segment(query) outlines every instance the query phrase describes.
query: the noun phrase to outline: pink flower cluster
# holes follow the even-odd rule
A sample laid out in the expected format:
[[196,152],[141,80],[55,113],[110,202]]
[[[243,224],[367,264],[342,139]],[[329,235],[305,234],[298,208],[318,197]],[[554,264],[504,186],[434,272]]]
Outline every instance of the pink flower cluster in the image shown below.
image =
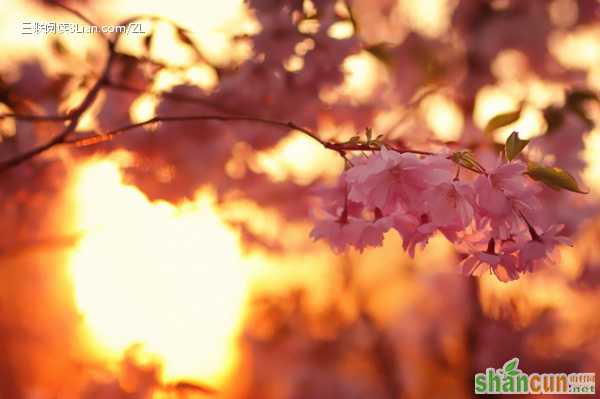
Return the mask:
[[322,196],[324,202],[323,217],[319,218],[311,234],[312,239],[325,239],[337,253],[352,247],[362,252],[366,248],[382,245],[384,233],[395,229],[402,238],[404,250],[412,257],[417,246],[424,247],[435,232],[440,232],[462,252],[468,254],[460,265],[465,273],[478,275],[487,268],[503,281],[516,280],[522,273],[533,270],[554,259],[556,245],[562,243],[569,244],[568,238],[557,235],[563,227],[558,225],[542,226],[535,214],[540,208],[540,185],[525,175],[527,168],[521,161],[499,161],[492,169],[475,172],[458,165],[447,155],[419,155],[391,150],[382,146],[382,150],[351,159],[351,165],[340,177],[336,186],[327,190]]

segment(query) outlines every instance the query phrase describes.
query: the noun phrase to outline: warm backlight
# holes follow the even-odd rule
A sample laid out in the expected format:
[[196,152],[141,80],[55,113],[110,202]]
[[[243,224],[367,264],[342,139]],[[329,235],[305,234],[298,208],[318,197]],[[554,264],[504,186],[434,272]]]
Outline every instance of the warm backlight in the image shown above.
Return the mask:
[[146,352],[163,360],[165,380],[191,379],[216,385],[221,384],[236,362],[236,338],[243,319],[247,280],[236,237],[221,221],[212,207],[210,195],[200,192],[195,201],[175,206],[165,202],[152,202],[137,189],[122,182],[118,166],[113,162],[101,161],[87,164],[80,173],[76,184],[77,228],[85,234],[72,255],[71,267],[77,303],[101,356],[116,360],[131,345],[141,343]]

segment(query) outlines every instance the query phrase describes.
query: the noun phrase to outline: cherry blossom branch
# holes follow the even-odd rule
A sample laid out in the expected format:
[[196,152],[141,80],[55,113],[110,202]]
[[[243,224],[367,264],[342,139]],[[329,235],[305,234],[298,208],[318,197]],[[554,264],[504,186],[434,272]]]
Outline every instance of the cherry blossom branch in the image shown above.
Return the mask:
[[[35,122],[46,121],[72,121],[65,129],[47,143],[22,154],[10,160],[0,163],[0,172],[15,166],[57,145],[64,144],[74,144],[80,146],[86,146],[112,140],[114,136],[127,131],[153,124],[163,122],[211,121],[231,121],[252,122],[299,131],[317,142],[325,148],[336,152],[347,161],[346,153],[356,151],[370,152],[381,150],[380,146],[373,146],[367,143],[342,143],[325,141],[319,138],[317,134],[292,122],[284,122],[257,117],[242,115],[199,115],[177,116],[157,116],[144,121],[120,127],[104,133],[92,133],[71,139],[67,137],[76,127],[75,123],[89,106],[85,101],[69,115],[33,115],[1,114],[0,118],[9,117]],[[98,80],[97,84],[89,94],[95,96],[102,86],[129,92],[142,93],[146,91],[127,85],[110,82],[107,77]],[[156,94],[177,101],[196,103],[206,106],[220,108],[215,104],[211,103],[199,97],[189,96],[172,93],[158,93]],[[395,147],[387,144],[389,149],[399,153],[412,153],[420,155],[436,155],[432,152]],[[230,114],[230,110],[218,109]]]
[[[292,122],[283,122],[246,115],[240,115],[231,110],[202,98],[174,93],[155,93],[170,100],[195,103],[212,108],[227,115],[158,116],[141,122],[121,127],[105,133],[94,133],[83,137],[70,138],[71,134],[75,132],[82,116],[94,102],[98,94],[103,88],[107,88],[135,93],[144,93],[148,91],[121,83],[110,81],[110,74],[111,66],[118,57],[128,56],[134,58],[136,62],[149,62],[155,64],[151,58],[140,58],[121,53],[115,49],[120,37],[119,33],[112,39],[97,29],[106,43],[108,54],[107,59],[100,75],[81,103],[67,115],[29,115],[12,113],[0,114],[0,119],[10,117],[16,119],[33,122],[51,121],[56,122],[67,122],[64,129],[46,142],[33,148],[10,159],[0,162],[0,173],[4,172],[25,162],[56,146],[64,144],[86,145],[99,143],[112,139],[115,135],[147,125],[161,122],[210,121],[242,121],[260,123],[281,128],[296,130],[308,136],[325,148],[337,152],[350,165],[346,152],[359,151],[379,151],[384,144],[355,141],[344,143],[324,141],[315,133]],[[193,49],[199,60],[212,66],[189,37],[190,31],[169,20],[152,16],[135,16],[122,21],[120,25],[126,25],[140,19],[146,19],[154,22],[165,21],[173,26],[182,41]],[[51,1],[52,4],[74,15],[89,25],[99,26],[79,11],[56,1]],[[434,155],[430,152],[388,146],[391,150],[402,153],[413,153],[423,155]]]
[[215,121],[229,121],[252,122],[288,129],[300,131],[326,148],[340,151],[340,149],[335,148],[335,144],[326,142],[320,139],[317,134],[292,122],[283,122],[257,117],[237,115],[189,115],[187,116],[158,116],[136,123],[123,126],[104,133],[92,133],[66,141],[65,144],[73,144],[83,146],[111,140],[115,136],[119,134],[145,126],[157,123],[166,122]]
[[[331,146],[327,148],[335,147],[336,150],[351,151],[363,151],[372,152],[381,150],[380,146],[375,147],[364,144],[360,144],[348,145],[344,143],[329,143]],[[428,156],[432,155],[436,155],[436,153],[427,151],[410,149],[405,147],[399,148],[389,144],[383,144],[387,148],[395,152],[402,153],[410,153],[420,155]]]
[[[275,127],[299,131],[314,140],[326,149],[337,152],[340,156],[346,160],[346,152],[357,151],[380,151],[380,146],[375,147],[368,144],[353,144],[333,142],[322,140],[316,133],[293,122],[284,122],[257,117],[240,115],[189,115],[185,116],[158,116],[136,123],[123,126],[104,133],[99,133],[95,132],[79,137],[70,140],[66,140],[64,144],[74,144],[80,146],[84,146],[96,144],[112,140],[116,135],[145,126],[165,122],[219,121],[242,122],[249,122],[258,123]],[[435,153],[404,148],[396,148],[392,146],[387,146],[392,150],[399,153],[412,153],[420,155],[435,155]]]
[[0,114],[0,119],[11,118],[17,120],[33,122],[63,122],[69,120],[69,115],[42,115],[26,114],[8,113]]
[[[367,139],[362,141],[358,135],[346,142],[335,142],[322,140],[317,134],[292,122],[284,122],[248,115],[241,114],[203,98],[175,93],[152,93],[170,100],[193,103],[213,108],[226,115],[157,116],[141,122],[120,127],[105,133],[92,133],[78,137],[70,138],[75,131],[83,114],[89,109],[102,89],[106,88],[134,93],[151,93],[146,90],[125,84],[111,81],[110,76],[111,66],[118,57],[130,57],[137,62],[154,62],[150,59],[140,58],[118,52],[116,48],[120,35],[118,34],[112,39],[106,35],[101,35],[107,44],[108,56],[102,72],[81,103],[67,115],[43,115],[1,114],[0,119],[8,117],[33,122],[50,121],[67,123],[63,130],[46,142],[10,159],[0,162],[0,173],[17,166],[55,146],[64,144],[87,145],[99,143],[110,140],[118,134],[141,127],[160,122],[212,121],[241,121],[259,123],[280,128],[296,130],[308,136],[326,149],[335,151],[343,158],[347,166],[353,166],[346,154],[353,151],[367,152],[379,151],[385,148],[401,154],[410,153],[424,156],[439,155],[432,152],[398,147],[391,144],[382,142],[383,135],[371,140],[371,130],[367,128]],[[457,151],[446,157],[460,166],[479,174],[486,174],[485,168],[467,151]],[[191,40],[188,31],[175,23],[167,20],[173,26],[184,43],[193,48],[201,61],[208,63]],[[414,108],[427,96],[438,89],[434,88],[422,92],[409,103],[407,110]],[[70,12],[92,26],[98,26],[79,12],[57,2],[51,3]],[[124,25],[140,19],[148,19],[152,21],[163,21],[163,18],[148,16],[135,16],[120,23]],[[547,174],[545,170],[541,170],[541,178],[545,178]]]

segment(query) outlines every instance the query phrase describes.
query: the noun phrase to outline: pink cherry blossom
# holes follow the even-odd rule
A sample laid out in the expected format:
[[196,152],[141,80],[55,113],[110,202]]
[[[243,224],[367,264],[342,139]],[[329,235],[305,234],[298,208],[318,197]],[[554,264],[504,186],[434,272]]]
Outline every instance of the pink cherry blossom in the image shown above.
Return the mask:
[[425,192],[424,199],[426,204],[427,212],[432,223],[438,228],[452,241],[458,232],[468,227],[473,219],[474,213],[474,208],[473,208],[475,193],[471,184],[459,181],[453,181],[451,182],[445,182],[432,187]]
[[400,209],[389,216],[392,225],[402,238],[403,242],[403,249],[408,252],[409,256],[414,257],[415,249],[418,244],[424,246],[427,244],[428,240],[435,230],[435,226],[430,223],[426,215],[421,219],[407,213],[404,210]]
[[557,235],[563,229],[564,225],[552,225],[541,234],[538,234],[530,227],[532,238],[521,246],[519,253],[519,267],[524,270],[532,271],[549,263],[556,263],[558,260],[558,253],[554,250],[558,244],[562,244],[571,245],[571,241],[566,237]]
[[393,211],[399,203],[409,208],[419,203],[419,194],[427,188],[428,184],[439,183],[452,177],[452,162],[442,157],[430,157],[423,159],[414,154],[408,153],[400,153],[383,147],[379,153],[371,155],[365,163],[353,167],[345,172],[346,181],[350,184],[349,199],[362,203],[371,208],[376,207],[385,211]]
[[523,227],[523,223],[518,212],[528,209],[537,208],[539,203],[536,195],[540,190],[522,174],[527,170],[525,165],[519,161],[510,163],[498,165],[486,175],[481,175],[475,180],[474,185],[478,210],[478,223],[480,227],[489,223],[495,236],[502,239],[506,239]]
[[509,163],[503,164],[501,163],[489,173],[489,178],[491,181],[493,186],[503,191],[506,196],[514,200],[527,199],[540,191],[539,187],[533,183],[523,175],[527,170],[527,166],[523,163],[519,161],[514,161]]
[[[422,248],[428,243],[429,239],[433,234],[436,230],[435,224],[431,223],[428,216],[425,213],[420,219],[420,221],[413,230],[403,236],[403,246],[404,250],[408,252],[409,256],[414,257],[415,251],[416,246],[420,244]],[[398,221],[396,221],[396,225],[398,225]]]
[[345,208],[349,216],[360,216],[364,208],[362,204],[348,199],[348,186],[344,179],[340,178],[337,181],[336,185],[329,187],[321,187],[313,191],[319,197],[323,204],[323,209],[326,213],[333,214],[341,213],[344,208]]
[[372,247],[381,246],[384,233],[388,231],[391,227],[390,220],[386,218],[371,221],[354,217],[348,217],[343,214],[337,218],[331,215],[316,222],[315,226],[309,236],[314,240],[325,239],[335,252],[339,253],[345,251],[350,246],[355,248],[361,252],[367,247]]
[[518,279],[519,277],[517,258],[514,254],[503,252],[499,254],[485,251],[487,252],[477,252],[470,255],[461,262],[461,267],[464,274],[471,275],[481,275],[484,271],[489,269],[501,281],[506,282]]
[[[433,235],[440,232],[459,249],[465,248],[469,256],[460,264],[466,274],[479,274],[487,268],[502,281],[516,280],[523,273],[548,260],[557,243],[567,243],[566,238],[555,235],[560,229],[553,226],[540,235],[536,234],[529,221],[540,224],[539,184],[524,175],[528,168],[520,161],[507,162],[502,158],[495,158],[495,164],[466,173],[480,173],[474,179],[468,174],[462,179],[458,169],[465,165],[454,164],[448,154],[430,155],[405,153],[382,146],[380,150],[351,159],[350,166],[341,176],[336,186],[324,193],[326,219],[319,220],[311,234],[315,240],[323,238],[338,252],[352,246],[362,252],[367,247],[382,245],[384,233],[393,228],[401,236],[403,249],[413,258],[417,246],[424,247]],[[369,210],[373,210],[373,217],[365,217]]]

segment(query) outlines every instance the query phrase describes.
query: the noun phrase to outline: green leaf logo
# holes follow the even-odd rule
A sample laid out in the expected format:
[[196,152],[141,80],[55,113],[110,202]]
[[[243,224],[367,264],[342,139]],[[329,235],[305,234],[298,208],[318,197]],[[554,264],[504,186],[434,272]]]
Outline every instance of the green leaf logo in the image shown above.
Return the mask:
[[530,140],[521,140],[518,136],[518,132],[513,131],[506,141],[505,148],[505,153],[507,160],[511,161],[520,154],[522,150],[526,147]]
[[504,373],[505,375],[510,376],[514,376],[518,375],[520,371],[518,368],[519,359],[515,357],[515,358],[512,359],[506,362],[503,367]]

